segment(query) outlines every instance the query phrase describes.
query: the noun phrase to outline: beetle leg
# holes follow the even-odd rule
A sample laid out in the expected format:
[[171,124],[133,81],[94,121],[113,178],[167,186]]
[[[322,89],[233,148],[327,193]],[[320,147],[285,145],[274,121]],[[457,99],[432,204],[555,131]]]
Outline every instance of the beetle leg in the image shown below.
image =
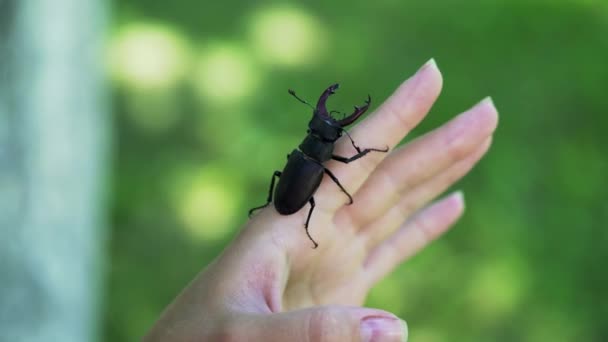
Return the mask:
[[272,201],[272,200],[274,189],[276,178],[281,176],[282,172],[280,171],[275,171],[272,177],[268,195],[267,202],[266,204],[258,207],[253,208],[249,210],[249,216],[250,218],[254,211],[260,209],[264,208],[269,205]]
[[362,152],[360,148],[356,145],[354,141],[348,132],[349,131],[344,130],[343,131],[347,136],[351,142],[352,145],[358,153],[360,153]]
[[324,169],[325,173],[327,173],[331,179],[335,182],[342,191],[348,196],[349,200],[349,205],[353,203],[353,201],[352,197],[341,184],[338,179],[329,169],[325,168]]
[[305,223],[305,230],[307,235],[312,242],[313,242],[314,246],[313,248],[315,249],[318,247],[318,243],[312,238],[309,232],[308,227],[311,216],[312,213],[315,207],[315,204],[314,197],[311,197],[309,201],[311,207],[308,214],[307,219]]
[[356,146],[355,146],[353,141],[353,147],[354,145],[356,149],[358,149],[358,153],[351,157],[346,157],[334,155],[332,155],[332,159],[338,161],[345,163],[349,163],[356,160],[361,158],[367,154],[372,151],[381,152],[388,152],[389,148],[387,147],[384,149],[368,148],[361,150]]

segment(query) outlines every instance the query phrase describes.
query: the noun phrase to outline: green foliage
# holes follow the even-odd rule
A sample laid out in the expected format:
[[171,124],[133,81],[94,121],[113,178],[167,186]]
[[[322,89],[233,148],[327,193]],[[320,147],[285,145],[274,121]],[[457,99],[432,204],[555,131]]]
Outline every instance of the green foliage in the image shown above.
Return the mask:
[[[171,300],[222,248],[246,219],[246,210],[263,200],[272,171],[283,167],[285,156],[304,136],[310,111],[287,95],[286,88],[294,88],[305,98],[314,99],[325,86],[339,80],[343,87],[330,106],[345,111],[370,93],[376,105],[430,57],[435,57],[444,75],[444,90],[436,106],[414,135],[430,130],[487,95],[492,96],[502,116],[491,153],[459,186],[466,194],[468,210],[456,229],[399,269],[372,292],[368,305],[392,310],[410,323],[412,341],[605,341],[608,336],[605,261],[608,257],[607,140],[608,117],[605,104],[608,58],[608,5],[600,1],[463,2],[443,1],[309,1],[297,7],[230,0],[218,2],[115,0],[115,26],[110,35],[110,68],[114,81],[115,150],[110,253],[104,336],[108,341],[132,341],[141,336]],[[291,23],[285,31],[292,35],[295,43],[267,28]]]

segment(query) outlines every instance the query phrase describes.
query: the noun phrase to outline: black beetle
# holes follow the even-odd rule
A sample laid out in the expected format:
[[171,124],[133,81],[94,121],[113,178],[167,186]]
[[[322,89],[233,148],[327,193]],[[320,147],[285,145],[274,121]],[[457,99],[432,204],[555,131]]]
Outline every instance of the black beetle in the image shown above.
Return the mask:
[[[349,163],[362,157],[371,151],[388,152],[388,147],[381,149],[368,148],[364,149],[359,148],[344,128],[353,123],[367,111],[371,102],[370,95],[362,107],[355,106],[354,112],[338,121],[330,115],[337,111],[328,112],[326,108],[326,102],[329,96],[335,93],[340,84],[333,84],[322,93],[317,103],[316,108],[297,96],[293,90],[289,89],[289,93],[301,102],[313,108],[313,117],[309,124],[308,134],[299,147],[287,156],[288,161],[283,171],[275,171],[272,177],[266,204],[252,209],[248,212],[250,217],[255,210],[268,206],[272,201],[276,177],[281,177],[276,190],[274,205],[277,211],[283,215],[289,215],[299,211],[308,201],[311,206],[305,224],[306,233],[316,249],[318,245],[310,235],[308,226],[315,204],[313,196],[321,182],[325,172],[349,198],[349,204],[353,203],[352,196],[346,191],[337,178],[330,170],[324,167],[323,163],[331,159],[345,163]],[[341,137],[345,132],[358,153],[351,157],[338,156],[333,154],[335,141]]]

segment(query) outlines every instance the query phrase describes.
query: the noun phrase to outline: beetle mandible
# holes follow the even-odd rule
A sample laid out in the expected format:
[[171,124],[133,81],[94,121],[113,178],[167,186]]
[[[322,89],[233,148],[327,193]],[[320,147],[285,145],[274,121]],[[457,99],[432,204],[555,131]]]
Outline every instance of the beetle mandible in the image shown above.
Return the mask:
[[[353,203],[352,197],[342,185],[335,175],[328,169],[324,167],[323,163],[331,159],[345,163],[349,163],[362,157],[372,151],[381,152],[387,152],[389,148],[382,149],[368,148],[362,149],[356,145],[352,138],[344,128],[353,123],[366,112],[372,102],[369,94],[365,104],[361,107],[356,106],[353,113],[338,120],[330,115],[338,111],[327,112],[326,101],[340,87],[337,83],[328,87],[321,95],[315,107],[299,97],[290,88],[288,92],[299,101],[313,108],[313,116],[308,126],[307,135],[297,149],[293,150],[288,156],[288,161],[283,171],[275,171],[272,177],[266,204],[252,209],[248,212],[250,217],[255,210],[268,206],[273,200],[273,192],[275,197],[274,206],[281,215],[290,215],[298,211],[308,202],[311,206],[304,226],[308,237],[314,243],[314,248],[318,248],[318,244],[310,235],[308,225],[315,206],[314,194],[318,188],[325,172],[349,198],[349,205]],[[353,157],[333,155],[334,145],[337,139],[341,137],[344,132],[357,152]],[[274,193],[276,177],[281,177]]]

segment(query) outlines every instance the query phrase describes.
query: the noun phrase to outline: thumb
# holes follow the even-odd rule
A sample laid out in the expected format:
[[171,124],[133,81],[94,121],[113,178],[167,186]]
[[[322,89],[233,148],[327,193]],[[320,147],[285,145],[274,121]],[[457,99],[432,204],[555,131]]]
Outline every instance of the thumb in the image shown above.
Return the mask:
[[407,341],[408,331],[406,323],[391,313],[380,310],[356,307],[336,306],[324,306],[261,316],[255,319],[255,324],[249,327],[256,332],[248,336],[256,336],[255,341],[281,342],[285,341],[304,342],[340,342],[345,341],[378,342]]

